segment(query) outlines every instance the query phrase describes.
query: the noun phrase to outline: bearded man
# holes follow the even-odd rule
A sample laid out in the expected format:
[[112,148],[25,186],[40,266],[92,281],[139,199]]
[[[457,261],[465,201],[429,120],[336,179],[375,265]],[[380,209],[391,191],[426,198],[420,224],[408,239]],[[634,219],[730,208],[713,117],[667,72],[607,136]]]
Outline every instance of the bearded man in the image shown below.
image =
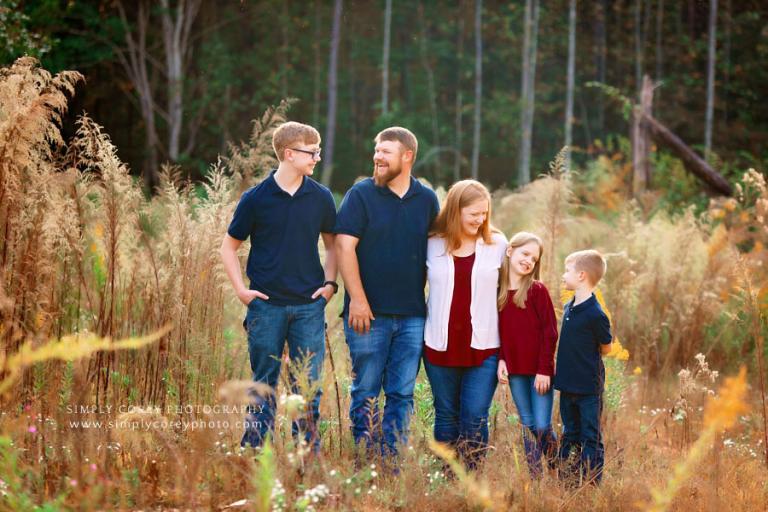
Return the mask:
[[[344,330],[352,361],[354,380],[351,389],[350,415],[355,443],[364,442],[368,450],[375,450],[388,457],[398,455],[398,446],[407,443],[409,421],[413,410],[413,392],[422,352],[426,311],[425,305],[426,253],[429,229],[439,210],[437,195],[413,177],[411,172],[417,153],[418,143],[414,133],[402,127],[390,127],[381,132],[375,137],[374,175],[355,184],[347,193],[340,207],[335,228],[337,253],[346,291],[343,312]],[[380,416],[378,398],[382,389],[385,395],[384,416]]]

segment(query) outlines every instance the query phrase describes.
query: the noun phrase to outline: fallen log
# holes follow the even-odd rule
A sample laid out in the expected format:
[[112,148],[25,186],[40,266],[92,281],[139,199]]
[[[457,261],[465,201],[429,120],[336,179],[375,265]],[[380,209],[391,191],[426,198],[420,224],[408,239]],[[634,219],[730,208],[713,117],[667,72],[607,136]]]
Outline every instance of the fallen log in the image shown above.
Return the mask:
[[636,107],[636,113],[650,130],[652,138],[659,144],[666,147],[682,160],[686,169],[706,184],[714,192],[723,195],[730,196],[734,193],[731,184],[692,149],[676,135],[652,116]]

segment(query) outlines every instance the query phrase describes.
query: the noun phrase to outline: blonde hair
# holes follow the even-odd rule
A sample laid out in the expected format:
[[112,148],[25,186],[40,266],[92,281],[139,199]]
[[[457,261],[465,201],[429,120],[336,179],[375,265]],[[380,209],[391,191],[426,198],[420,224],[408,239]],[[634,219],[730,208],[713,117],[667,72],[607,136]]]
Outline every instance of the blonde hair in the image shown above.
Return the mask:
[[374,142],[377,143],[384,141],[396,141],[401,143],[405,148],[405,149],[413,152],[413,156],[412,161],[415,161],[418,148],[418,142],[416,136],[409,130],[405,128],[395,126],[397,127],[390,127],[383,130],[376,135]]
[[[517,232],[510,240],[508,244],[508,249],[515,249],[534,241],[539,247],[539,256],[535,264],[532,272],[524,276],[522,276],[519,287],[516,291],[512,302],[521,309],[525,309],[525,305],[528,293],[534,282],[539,280],[541,262],[543,258],[544,250],[543,243],[540,237],[532,233],[526,232]],[[506,255],[502,263],[499,275],[499,285],[497,301],[497,305],[499,310],[503,309],[507,304],[509,292],[510,257]]]
[[274,151],[279,161],[283,161],[285,149],[289,149],[289,147],[297,143],[302,143],[307,145],[320,143],[321,139],[319,132],[313,126],[291,121],[282,124],[273,132],[272,141]]
[[565,263],[573,263],[575,270],[585,272],[589,281],[591,286],[596,286],[600,281],[604,275],[607,269],[607,265],[605,259],[598,251],[589,249],[575,252],[568,255],[565,260]]
[[461,210],[477,201],[484,200],[488,201],[488,212],[484,221],[477,233],[487,245],[493,243],[492,234],[495,230],[490,223],[491,213],[491,197],[487,188],[480,182],[470,179],[459,181],[453,184],[447,194],[444,204],[434,222],[429,236],[437,236],[445,239],[448,253],[453,252],[461,247],[461,236],[462,232],[461,221]]

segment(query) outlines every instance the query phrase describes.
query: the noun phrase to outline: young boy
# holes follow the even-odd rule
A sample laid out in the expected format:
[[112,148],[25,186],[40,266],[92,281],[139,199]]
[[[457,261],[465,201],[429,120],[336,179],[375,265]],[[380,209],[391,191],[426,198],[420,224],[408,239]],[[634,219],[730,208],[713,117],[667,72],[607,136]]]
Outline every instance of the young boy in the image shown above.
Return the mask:
[[[333,197],[328,189],[310,178],[316,163],[320,161],[320,135],[314,127],[294,122],[287,122],[278,127],[273,134],[273,147],[280,164],[265,180],[242,195],[220,249],[225,270],[240,301],[247,306],[246,325],[252,378],[273,388],[277,386],[284,345],[287,339],[291,362],[308,362],[310,384],[319,381],[324,360],[325,307],[338,288],[336,281],[337,269],[333,230],[336,215]],[[266,435],[274,428],[275,400],[273,395],[268,397],[256,396],[250,408],[241,445],[260,446]],[[319,414],[320,390],[309,403],[307,419],[293,424],[294,435],[302,431],[306,440],[313,443],[315,450],[319,447],[316,429]],[[244,285],[237,249],[249,236],[251,243],[246,272],[250,282],[249,289]],[[321,234],[325,249],[325,268],[321,265],[318,249],[318,239]]]
[[578,461],[575,466],[563,471],[568,478],[577,469],[580,481],[600,482],[604,460],[604,446],[601,438],[600,423],[605,373],[601,355],[610,352],[612,337],[609,320],[597,300],[593,292],[606,270],[606,262],[600,253],[594,250],[585,250],[570,254],[565,261],[565,272],[562,277],[566,289],[574,291],[574,298],[565,305],[557,354],[554,388],[560,391],[560,411],[563,424],[563,431],[559,455],[561,462],[569,458],[572,449],[576,448]]

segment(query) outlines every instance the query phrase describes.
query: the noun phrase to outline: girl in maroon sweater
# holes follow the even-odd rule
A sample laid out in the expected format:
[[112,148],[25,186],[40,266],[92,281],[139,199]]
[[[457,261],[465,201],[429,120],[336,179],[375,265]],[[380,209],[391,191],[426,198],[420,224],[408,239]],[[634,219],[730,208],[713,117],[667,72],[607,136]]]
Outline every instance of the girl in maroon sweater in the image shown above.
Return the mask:
[[508,245],[499,276],[500,282],[498,298],[499,316],[500,351],[497,374],[500,383],[509,384],[523,429],[523,441],[531,476],[538,477],[541,473],[541,455],[550,456],[555,448],[555,437],[551,424],[553,401],[553,390],[550,382],[554,374],[554,357],[558,335],[555,313],[548,290],[539,280],[541,258],[543,254],[542,240],[537,236],[524,231],[513,236]]

